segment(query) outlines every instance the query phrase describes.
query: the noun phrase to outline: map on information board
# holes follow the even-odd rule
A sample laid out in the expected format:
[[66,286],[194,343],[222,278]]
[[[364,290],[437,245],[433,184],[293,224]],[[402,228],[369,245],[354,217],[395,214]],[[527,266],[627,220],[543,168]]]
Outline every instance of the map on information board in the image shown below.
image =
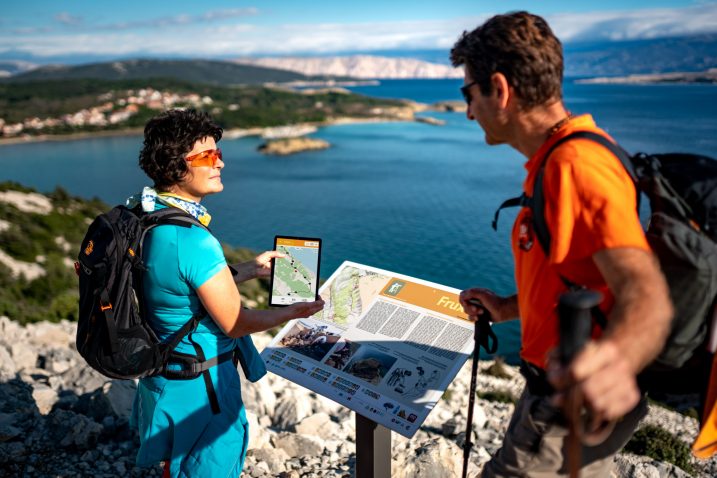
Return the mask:
[[419,279],[351,262],[344,262],[320,289],[319,294],[325,302],[325,308],[312,317],[290,321],[277,335],[261,354],[269,370],[348,407],[356,412],[409,438],[417,431],[473,350],[473,323],[468,320],[458,301],[459,290]]

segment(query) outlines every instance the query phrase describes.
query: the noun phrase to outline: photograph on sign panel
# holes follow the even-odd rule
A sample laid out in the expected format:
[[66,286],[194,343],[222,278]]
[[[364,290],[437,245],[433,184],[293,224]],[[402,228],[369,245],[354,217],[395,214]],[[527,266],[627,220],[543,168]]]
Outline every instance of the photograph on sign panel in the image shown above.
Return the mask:
[[354,342],[344,339],[338,341],[335,347],[329,356],[324,362],[327,365],[339,370],[343,369],[351,358],[358,351],[361,346]]
[[375,385],[379,383],[396,361],[397,358],[383,353],[371,347],[366,346],[357,352],[343,371]]
[[339,339],[340,335],[334,331],[330,330],[328,325],[317,325],[306,322],[297,321],[293,326],[279,342],[282,346],[315,360],[319,361],[323,358]]

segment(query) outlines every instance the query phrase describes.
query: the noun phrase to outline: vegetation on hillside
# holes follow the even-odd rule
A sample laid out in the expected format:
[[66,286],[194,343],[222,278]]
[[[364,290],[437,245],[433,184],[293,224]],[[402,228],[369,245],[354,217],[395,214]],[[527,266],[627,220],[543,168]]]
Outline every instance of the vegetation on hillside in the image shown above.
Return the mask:
[[[327,91],[309,95],[287,90],[254,86],[223,87],[163,78],[154,79],[104,80],[89,79],[0,83],[0,117],[8,124],[21,123],[30,118],[59,118],[111,102],[115,111],[123,109],[123,99],[140,90],[150,88],[161,92],[181,95],[194,94],[211,99],[211,103],[202,106],[225,128],[239,128],[262,127],[311,122],[322,122],[332,117],[348,116],[359,117],[371,117],[377,115],[375,108],[381,108],[401,106],[402,102],[396,100],[371,98],[360,95]],[[145,105],[139,105],[137,112],[121,123],[98,126],[87,124],[76,126],[65,124],[35,130],[26,127],[22,134],[55,134],[143,127],[147,120],[158,113],[158,109],[151,109]],[[174,107],[193,106],[179,102]]]
[[[0,220],[9,223],[8,229],[0,231],[0,249],[16,260],[32,263],[39,263],[45,270],[45,274],[29,282],[22,276],[14,277],[8,267],[0,261],[0,314],[22,323],[41,321],[77,320],[78,308],[77,277],[72,266],[89,223],[100,213],[109,210],[109,206],[97,199],[87,200],[71,196],[64,189],[58,188],[46,195],[53,203],[53,210],[47,215],[23,212],[7,202],[0,202]],[[249,304],[266,308],[268,289],[267,281],[249,281],[240,286],[240,291]],[[251,251],[223,245],[228,262],[240,262],[255,257]],[[0,191],[36,192],[31,189],[12,182],[1,182]]]

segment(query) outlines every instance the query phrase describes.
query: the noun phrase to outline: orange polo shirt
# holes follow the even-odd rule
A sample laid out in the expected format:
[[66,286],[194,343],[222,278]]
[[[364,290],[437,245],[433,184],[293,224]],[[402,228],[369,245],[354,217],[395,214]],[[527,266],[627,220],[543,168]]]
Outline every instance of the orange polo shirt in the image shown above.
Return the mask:
[[[512,246],[515,263],[515,273],[521,319],[521,358],[540,367],[545,367],[547,353],[558,344],[557,302],[560,296],[567,289],[560,277],[602,292],[605,298],[600,308],[608,315],[614,300],[592,258],[598,251],[610,248],[633,247],[650,251],[636,211],[636,192],[633,182],[618,159],[602,146],[585,139],[575,139],[562,144],[552,154],[545,168],[543,188],[545,200],[545,217],[551,238],[551,250],[548,258],[544,253],[533,229],[530,209],[524,207],[517,216],[512,233]],[[525,165],[528,174],[523,186],[526,194],[532,196],[535,177],[549,149],[560,139],[575,131],[592,131],[610,138],[606,133],[597,127],[589,114],[572,119],[546,141]],[[595,326],[594,336],[601,332]]]

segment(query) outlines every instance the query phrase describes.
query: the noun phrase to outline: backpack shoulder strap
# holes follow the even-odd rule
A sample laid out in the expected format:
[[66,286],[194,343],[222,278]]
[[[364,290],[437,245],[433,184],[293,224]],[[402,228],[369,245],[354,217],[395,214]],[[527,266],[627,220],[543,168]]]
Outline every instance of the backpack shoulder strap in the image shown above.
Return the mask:
[[521,207],[532,207],[532,198],[523,193],[521,196],[508,199],[503,202],[496,211],[494,215],[494,218],[491,224],[493,229],[497,231],[497,228],[499,216],[501,210],[507,208],[520,206]]
[[554,145],[546,156],[546,158],[550,155],[557,146],[568,140],[575,139],[587,139],[599,144],[605,148],[618,158],[635,184],[639,181],[633,164],[628,153],[623,148],[606,137],[597,133],[590,131],[577,131],[563,138]]
[[[543,181],[545,166],[551,154],[561,145],[573,139],[586,139],[599,144],[604,147],[612,154],[617,157],[635,184],[638,182],[638,178],[629,155],[625,150],[604,136],[594,132],[588,131],[577,131],[559,140],[548,150],[537,174],[533,188],[532,208],[533,210],[533,223],[536,235],[541,246],[546,255],[550,254],[551,237],[545,218],[545,202],[543,186]],[[638,205],[639,210],[639,191],[637,191]]]
[[[607,149],[619,160],[634,183],[638,185],[638,179],[635,169],[628,153],[622,148],[604,136],[591,131],[578,131],[560,139],[548,151],[537,175],[533,188],[533,195],[530,205],[533,211],[533,225],[536,236],[546,256],[550,255],[551,238],[545,217],[545,202],[543,184],[545,165],[551,154],[562,144],[573,139],[586,139],[599,144]],[[593,318],[598,325],[604,330],[607,325],[606,317],[600,309],[596,307],[591,310]],[[561,279],[569,289],[574,290],[584,288],[560,275]],[[636,188],[638,211],[640,200],[640,190]]]
[[201,223],[192,215],[176,207],[167,207],[142,215],[144,227],[150,228],[159,225],[174,225],[182,227],[190,227],[194,225],[211,232],[209,228]]

